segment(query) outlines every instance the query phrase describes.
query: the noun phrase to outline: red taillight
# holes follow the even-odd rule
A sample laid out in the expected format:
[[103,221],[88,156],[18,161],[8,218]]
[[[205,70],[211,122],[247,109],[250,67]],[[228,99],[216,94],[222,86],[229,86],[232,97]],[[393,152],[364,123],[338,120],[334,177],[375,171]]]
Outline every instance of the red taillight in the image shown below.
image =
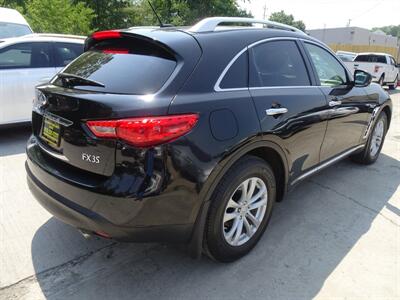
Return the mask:
[[102,50],[103,53],[110,54],[129,54],[129,50],[127,49],[111,48],[107,49]]
[[138,147],[151,147],[165,143],[175,139],[189,132],[194,127],[198,120],[198,114],[186,114],[184,115],[179,115],[148,117],[133,118],[117,120],[95,121],[88,121],[87,124],[90,129],[95,136],[103,138],[118,138]]
[[121,38],[121,33],[117,31],[101,31],[93,33],[91,37],[96,40],[114,39]]
[[380,66],[376,65],[374,69],[374,71],[376,74],[379,70]]

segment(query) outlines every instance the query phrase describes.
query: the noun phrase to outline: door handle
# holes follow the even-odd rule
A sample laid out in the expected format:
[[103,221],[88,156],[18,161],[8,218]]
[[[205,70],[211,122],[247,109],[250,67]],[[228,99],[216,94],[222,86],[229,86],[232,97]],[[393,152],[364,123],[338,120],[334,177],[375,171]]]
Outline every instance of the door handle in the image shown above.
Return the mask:
[[332,107],[341,105],[343,103],[339,100],[332,100],[330,101],[329,102],[329,106]]
[[288,112],[288,109],[286,108],[279,107],[281,108],[271,108],[266,110],[266,113],[268,116],[272,116],[284,114]]

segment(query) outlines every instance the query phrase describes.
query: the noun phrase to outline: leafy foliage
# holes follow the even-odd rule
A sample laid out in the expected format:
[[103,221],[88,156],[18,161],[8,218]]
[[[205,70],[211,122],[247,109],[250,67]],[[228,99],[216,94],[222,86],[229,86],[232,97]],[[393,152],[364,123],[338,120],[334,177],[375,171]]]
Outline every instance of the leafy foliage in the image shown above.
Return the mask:
[[88,34],[91,30],[91,25],[92,21],[95,16],[94,11],[90,8],[86,7],[83,2],[78,2],[74,4],[69,1],[59,0],[30,0],[26,6],[26,15],[29,23],[35,32],[50,32],[54,33],[83,34]]
[[[0,0],[0,6],[15,8],[22,12],[35,32],[45,32],[79,34],[87,34],[93,31],[147,25],[158,25],[159,23],[156,17],[150,7],[147,0]],[[235,0],[151,0],[152,4],[164,23],[170,24],[178,26],[185,25],[190,25],[202,18],[213,16],[250,16],[248,13],[240,8]]]
[[304,22],[300,20],[296,21],[295,20],[293,15],[289,14],[290,15],[286,14],[283,10],[281,11],[272,13],[269,19],[269,20],[281,23],[295,27],[303,31],[305,31],[306,27]]
[[129,26],[130,22],[129,16],[125,10],[131,6],[131,1],[127,0],[73,0],[74,5],[79,4],[79,2],[83,2],[85,6],[93,10],[96,16],[92,20],[91,25],[92,29],[97,30],[101,30],[113,28],[125,28]]
[[392,26],[388,26],[377,28],[373,28],[372,31],[381,30],[387,34],[396,37],[400,38],[400,25],[394,26],[396,25],[390,25]]

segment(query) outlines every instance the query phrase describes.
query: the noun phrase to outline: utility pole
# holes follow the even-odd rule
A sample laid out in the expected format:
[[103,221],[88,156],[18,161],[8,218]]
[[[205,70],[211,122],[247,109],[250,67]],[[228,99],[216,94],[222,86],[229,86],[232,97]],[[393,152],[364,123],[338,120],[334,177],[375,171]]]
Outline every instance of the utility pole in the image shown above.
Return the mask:
[[263,8],[263,19],[265,20],[266,19],[267,7],[267,1],[265,1]]
[[347,27],[350,27],[351,21],[353,20],[349,19],[347,25]]

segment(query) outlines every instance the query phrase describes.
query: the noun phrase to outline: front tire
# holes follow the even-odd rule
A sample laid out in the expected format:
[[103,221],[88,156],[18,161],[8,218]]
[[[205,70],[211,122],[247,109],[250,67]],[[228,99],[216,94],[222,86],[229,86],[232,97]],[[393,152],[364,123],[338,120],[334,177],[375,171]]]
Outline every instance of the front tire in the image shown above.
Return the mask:
[[388,121],[387,116],[385,112],[381,112],[374,125],[371,132],[364,150],[360,153],[351,156],[351,159],[355,162],[362,164],[371,164],[375,162],[378,158],[382,148],[387,131],[388,125]]
[[276,199],[276,183],[273,171],[269,165],[263,160],[257,157],[251,156],[245,156],[233,165],[222,178],[212,196],[210,209],[207,221],[205,236],[206,253],[212,258],[218,261],[225,262],[231,262],[240,258],[250,252],[252,248],[256,245],[264,232],[271,216],[272,208]]
[[378,82],[379,85],[383,87],[384,85],[384,75],[382,74]]

